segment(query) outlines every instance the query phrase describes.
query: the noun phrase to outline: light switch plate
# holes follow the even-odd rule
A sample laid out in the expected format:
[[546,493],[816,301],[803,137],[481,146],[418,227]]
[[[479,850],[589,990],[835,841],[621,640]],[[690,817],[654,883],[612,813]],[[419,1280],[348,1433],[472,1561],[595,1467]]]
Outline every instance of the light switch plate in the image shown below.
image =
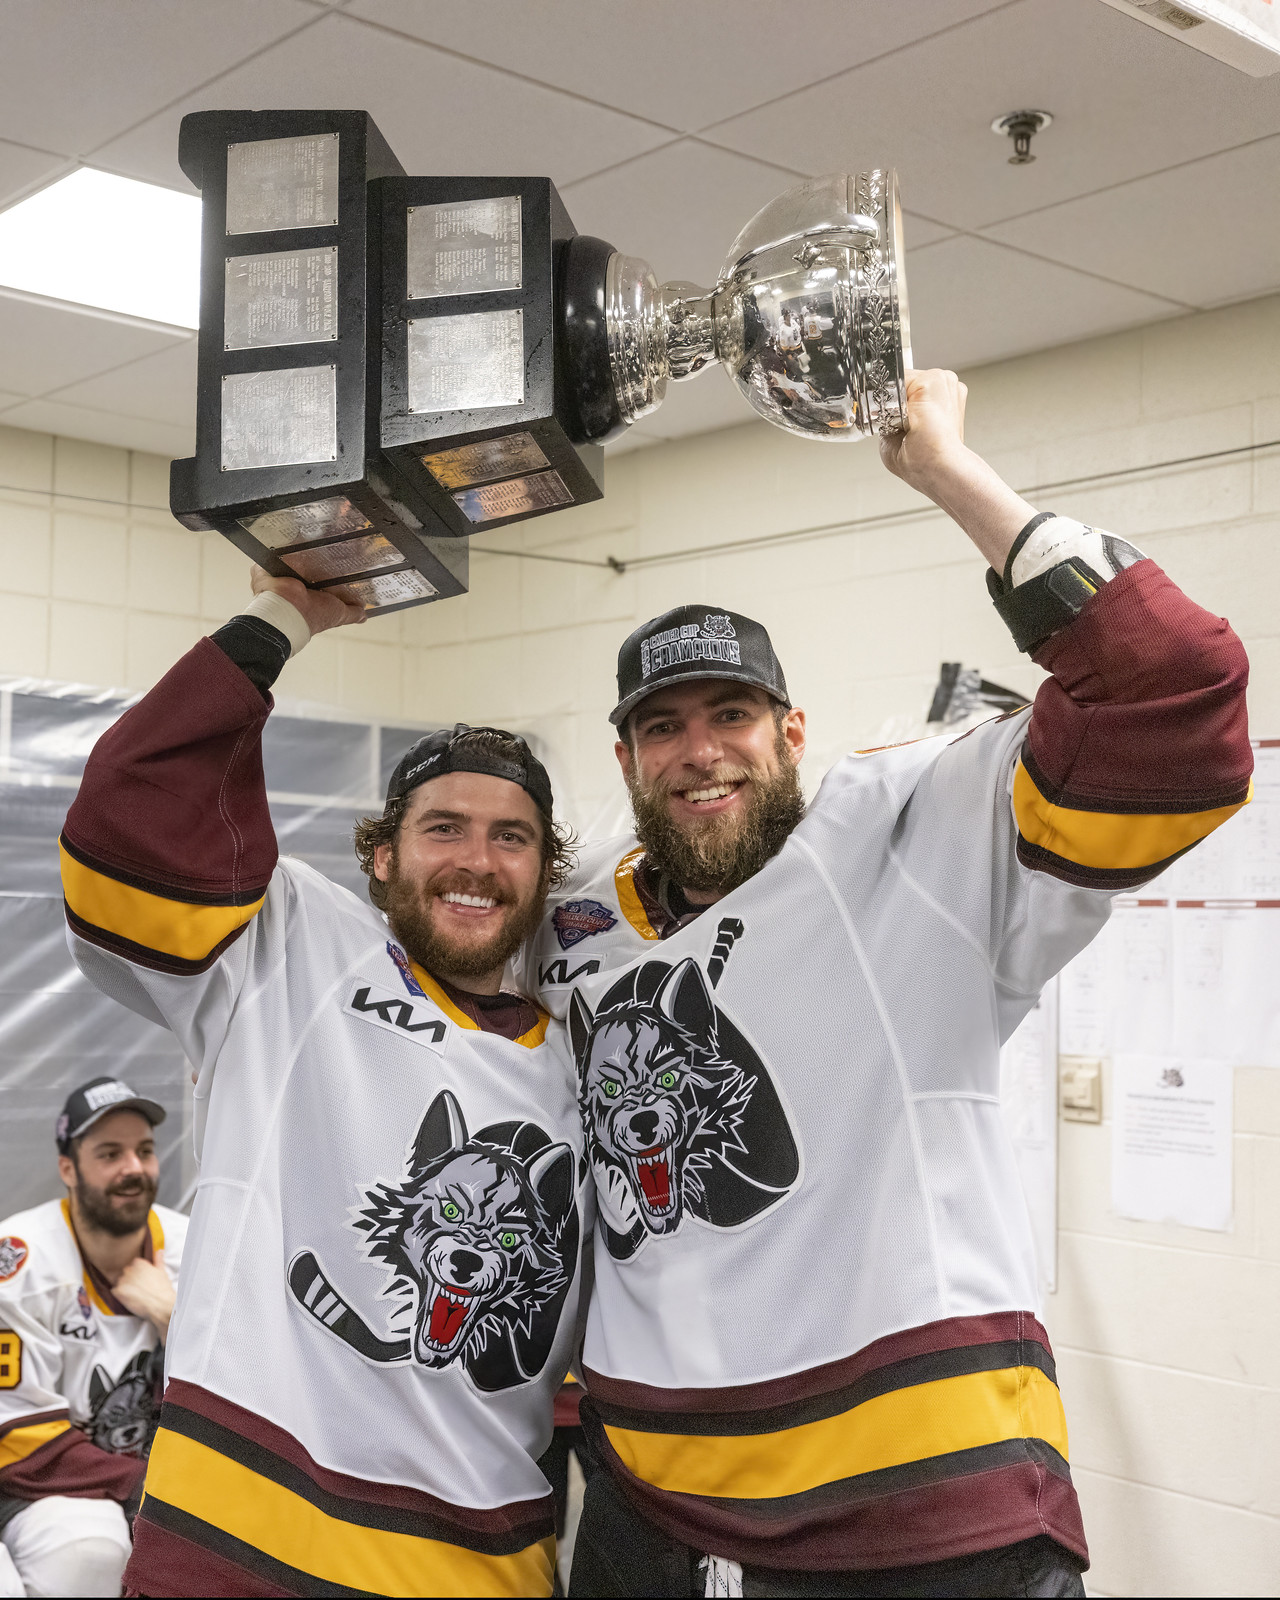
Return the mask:
[[1062,1119],[1100,1124],[1102,1118],[1102,1059],[1073,1056],[1059,1056],[1060,1095],[1059,1100]]

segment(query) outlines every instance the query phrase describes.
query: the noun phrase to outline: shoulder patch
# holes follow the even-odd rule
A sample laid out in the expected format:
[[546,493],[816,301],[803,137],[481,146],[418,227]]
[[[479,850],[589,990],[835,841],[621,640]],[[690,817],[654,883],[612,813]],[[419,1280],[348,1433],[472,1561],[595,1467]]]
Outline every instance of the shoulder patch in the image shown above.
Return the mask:
[[16,1275],[28,1258],[29,1252],[25,1240],[13,1235],[0,1238],[0,1282],[7,1281]]
[[407,991],[413,996],[426,999],[425,994],[413,973],[407,954],[396,942],[389,940],[386,945],[387,953],[399,971]]
[[598,901],[587,899],[565,901],[554,910],[551,921],[561,948],[565,951],[589,936],[609,930],[616,924],[617,918],[607,907]]

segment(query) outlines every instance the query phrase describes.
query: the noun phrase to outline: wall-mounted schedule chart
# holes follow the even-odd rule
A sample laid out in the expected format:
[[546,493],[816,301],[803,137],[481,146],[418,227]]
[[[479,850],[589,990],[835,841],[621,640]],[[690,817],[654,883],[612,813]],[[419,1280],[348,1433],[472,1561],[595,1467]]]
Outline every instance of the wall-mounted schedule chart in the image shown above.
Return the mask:
[[[1059,1055],[1113,1061],[1113,1203],[1120,1214],[1220,1229],[1229,1227],[1231,1068],[1280,1064],[1280,740],[1256,740],[1253,801],[1138,894],[1118,898],[1110,921],[1096,940],[1060,974]],[[1195,1099],[1205,1102],[1200,1111],[1180,1115],[1177,1104]],[[1163,1207],[1151,1199],[1156,1192],[1171,1197]]]

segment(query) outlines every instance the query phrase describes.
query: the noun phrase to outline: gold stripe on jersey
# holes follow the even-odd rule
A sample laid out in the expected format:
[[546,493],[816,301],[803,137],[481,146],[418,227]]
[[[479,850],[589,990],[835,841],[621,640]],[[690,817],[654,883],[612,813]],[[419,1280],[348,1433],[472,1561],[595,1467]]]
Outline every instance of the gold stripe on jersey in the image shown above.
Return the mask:
[[60,842],[62,879],[67,906],[79,920],[91,927],[144,948],[185,961],[200,961],[252,918],[264,903],[265,895],[246,905],[201,905],[167,898],[103,875],[74,858]]
[[1118,813],[1082,810],[1054,804],[1043,795],[1021,760],[1014,776],[1013,805],[1020,835],[1030,844],[1077,865],[1094,869],[1134,871],[1163,862],[1196,844],[1252,799],[1252,784],[1244,801],[1212,809],[1182,813]]
[[[101,1295],[86,1268],[82,1276],[83,1287],[91,1302],[100,1313],[109,1316],[120,1315]],[[149,1212],[147,1222],[153,1253],[163,1250],[165,1235],[157,1212],[153,1209]],[[61,1200],[61,1213],[83,1263],[84,1259],[76,1233],[68,1198]]]
[[[465,1029],[480,1031],[479,1023],[455,1005],[441,987],[421,965],[411,959],[410,965],[416,979],[429,999],[458,1026]],[[537,1006],[538,1020],[532,1027],[513,1041],[531,1049],[543,1043],[549,1023],[549,1014]]]
[[1068,1447],[1065,1417],[1057,1385],[1036,1366],[1022,1366],[979,1372],[912,1385],[870,1398],[842,1414],[775,1432],[731,1435],[682,1435],[635,1431],[606,1424],[605,1433],[627,1470],[645,1482],[670,1493],[740,1499],[769,1499],[801,1493],[857,1476],[1011,1439],[1038,1437],[1067,1459]]
[[645,854],[644,848],[640,847],[630,852],[619,862],[614,874],[615,888],[621,909],[628,922],[646,940],[657,941],[659,936],[649,920],[634,884],[634,874]]
[[12,1427],[0,1437],[0,1472],[26,1459],[38,1450],[69,1430],[71,1425],[68,1419],[62,1419]]
[[302,1496],[193,1439],[163,1427],[157,1432],[150,1456],[142,1514],[145,1519],[152,1499],[171,1506],[256,1550],[322,1582],[361,1592],[392,1596],[442,1595],[457,1596],[551,1595],[555,1538],[541,1540],[510,1556],[487,1555],[442,1541],[360,1525],[332,1517]]

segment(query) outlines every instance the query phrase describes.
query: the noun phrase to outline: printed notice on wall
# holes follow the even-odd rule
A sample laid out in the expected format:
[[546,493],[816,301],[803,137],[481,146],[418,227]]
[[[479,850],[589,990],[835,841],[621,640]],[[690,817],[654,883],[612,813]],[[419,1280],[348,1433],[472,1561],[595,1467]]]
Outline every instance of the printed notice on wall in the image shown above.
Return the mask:
[[1140,1220],[1170,1222],[1209,1230],[1229,1231],[1232,1225],[1232,1122],[1233,1068],[1226,1061],[1181,1056],[1121,1054],[1114,1059],[1115,1107],[1112,1150],[1112,1205],[1119,1215]]

